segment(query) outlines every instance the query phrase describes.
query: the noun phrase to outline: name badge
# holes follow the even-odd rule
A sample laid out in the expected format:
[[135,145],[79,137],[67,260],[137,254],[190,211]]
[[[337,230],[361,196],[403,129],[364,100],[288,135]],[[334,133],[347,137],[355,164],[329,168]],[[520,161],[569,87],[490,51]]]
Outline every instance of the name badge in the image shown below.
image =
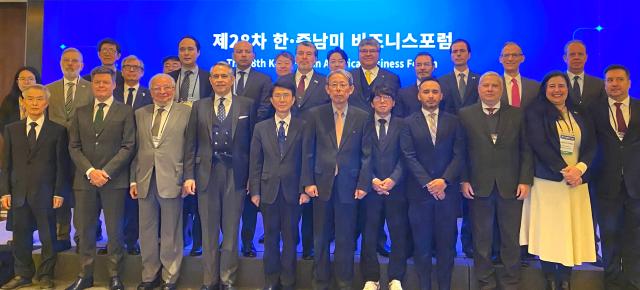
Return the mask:
[[491,136],[491,137],[493,144],[495,144],[497,140],[498,136],[498,134],[496,133],[490,134]]
[[573,154],[574,150],[575,142],[575,137],[573,134],[565,133],[561,133],[560,136],[560,150],[562,155],[569,155]]

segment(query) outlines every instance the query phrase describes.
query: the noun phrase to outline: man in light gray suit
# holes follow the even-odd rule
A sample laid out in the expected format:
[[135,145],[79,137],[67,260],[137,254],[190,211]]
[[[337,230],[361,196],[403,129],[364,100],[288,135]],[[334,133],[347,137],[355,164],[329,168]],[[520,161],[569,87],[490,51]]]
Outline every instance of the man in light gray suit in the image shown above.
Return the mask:
[[503,92],[501,98],[501,102],[515,107],[524,108],[536,98],[538,93],[540,84],[536,81],[522,76],[519,69],[521,64],[526,59],[521,48],[516,42],[506,42],[503,47],[499,59],[504,69],[503,84]]
[[[130,192],[131,198],[138,199],[139,207],[140,235],[142,262],[142,280],[137,289],[142,290],[151,290],[159,287],[162,279],[163,283],[162,288],[168,290],[175,289],[183,256],[182,217],[182,198],[180,191],[183,180],[183,161],[186,132],[191,108],[184,104],[173,102],[175,91],[175,82],[172,77],[166,74],[156,74],[149,82],[153,104],[144,106],[135,112],[136,123],[139,129],[136,133],[137,154],[131,166]],[[160,228],[160,244],[158,244],[158,232]],[[162,275],[158,274],[162,266]]]
[[[65,49],[62,53],[60,61],[60,66],[63,73],[63,78],[47,85],[51,93],[49,101],[48,114],[49,119],[54,122],[64,126],[69,129],[71,120],[77,108],[89,104],[93,99],[91,91],[91,83],[83,79],[79,75],[84,66],[82,53],[75,48],[70,47]],[[73,204],[73,199],[64,203],[62,207],[55,210],[57,228],[56,233],[58,241],[56,247],[57,250],[65,250],[71,247],[70,237],[71,211]]]

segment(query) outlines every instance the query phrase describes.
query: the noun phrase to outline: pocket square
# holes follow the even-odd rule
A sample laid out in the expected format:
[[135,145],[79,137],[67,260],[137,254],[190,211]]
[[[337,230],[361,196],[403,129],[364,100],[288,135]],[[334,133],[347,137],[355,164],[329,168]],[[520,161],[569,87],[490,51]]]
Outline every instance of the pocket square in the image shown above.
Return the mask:
[[242,119],[248,118],[248,116],[246,115],[242,115],[244,116],[239,116],[238,118],[239,120]]

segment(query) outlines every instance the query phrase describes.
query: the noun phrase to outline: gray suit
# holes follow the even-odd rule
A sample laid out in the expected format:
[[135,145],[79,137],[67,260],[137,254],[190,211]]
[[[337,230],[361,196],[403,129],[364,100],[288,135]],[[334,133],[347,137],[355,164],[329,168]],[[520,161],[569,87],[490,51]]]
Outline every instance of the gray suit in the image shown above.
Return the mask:
[[[182,222],[182,199],[180,195],[180,191],[183,180],[183,161],[186,132],[191,108],[185,104],[173,103],[168,111],[164,122],[160,123],[160,137],[156,146],[153,141],[152,128],[156,108],[154,104],[144,106],[135,112],[136,123],[139,129],[136,133],[137,154],[131,165],[131,182],[137,184],[139,209],[141,252],[143,265],[142,276],[142,282],[153,282],[161,266],[162,270],[162,280],[168,283],[176,283],[178,278],[183,255]],[[157,238],[160,228],[160,246]]]
[[[521,84],[522,88],[520,90],[521,94],[520,96],[521,100],[521,104],[520,108],[525,109],[532,101],[536,99],[539,91],[540,83],[534,80],[521,76]],[[507,84],[503,81],[503,93],[501,99],[501,103],[506,104],[513,105],[509,102],[507,90],[511,90],[511,84]]]
[[91,83],[81,77],[76,87],[73,102],[73,108],[69,117],[65,112],[64,80],[60,79],[47,85],[51,93],[49,101],[48,114],[49,119],[52,121],[62,125],[69,129],[74,114],[75,116],[76,109],[80,107],[85,106],[92,102],[94,98],[93,98],[91,90]]
[[[97,205],[101,203],[105,217],[107,232],[109,237],[108,244],[109,259],[107,265],[109,276],[119,276],[123,254],[123,226],[124,204],[129,185],[129,165],[132,158],[135,145],[135,125],[132,108],[127,105],[113,101],[104,118],[104,125],[99,130],[94,127],[93,117],[94,102],[77,109],[69,130],[69,149],[71,157],[75,165],[75,172],[73,185],[76,201],[75,212],[80,241],[81,271],[79,276],[86,278],[93,276],[95,255],[95,230],[98,217]],[[101,187],[97,187],[91,184],[86,174],[87,170],[93,168],[105,170],[111,179]]]

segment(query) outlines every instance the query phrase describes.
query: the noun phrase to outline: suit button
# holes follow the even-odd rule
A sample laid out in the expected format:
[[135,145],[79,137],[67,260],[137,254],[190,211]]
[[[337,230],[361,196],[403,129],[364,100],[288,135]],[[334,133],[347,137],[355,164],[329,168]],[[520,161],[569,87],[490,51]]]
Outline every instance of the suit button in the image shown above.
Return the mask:
[[99,146],[99,142],[95,142],[96,147],[98,144]]
[[214,141],[214,145],[217,145],[219,143],[215,142]]
[[215,135],[218,135],[218,132],[216,130]]

